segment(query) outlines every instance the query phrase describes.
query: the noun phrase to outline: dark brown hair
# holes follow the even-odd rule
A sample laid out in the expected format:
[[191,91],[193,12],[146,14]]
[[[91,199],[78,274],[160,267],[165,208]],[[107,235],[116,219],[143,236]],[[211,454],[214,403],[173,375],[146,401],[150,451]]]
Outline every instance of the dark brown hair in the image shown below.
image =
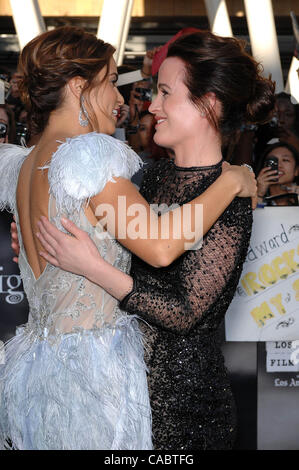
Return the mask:
[[[178,57],[184,62],[186,69],[185,83],[189,90],[190,98],[199,108],[205,112],[207,117],[216,130],[220,132],[223,141],[233,138],[242,123],[263,123],[269,119],[274,108],[274,95],[275,83],[261,76],[262,68],[246,51],[244,42],[234,38],[217,36],[208,31],[202,31],[182,36],[172,43],[169,48],[167,57]],[[205,95],[213,92],[223,108],[219,122]]]
[[[79,76],[87,80],[82,93],[92,88],[96,83],[97,74],[106,66],[108,71],[109,62],[115,50],[111,45],[99,39],[94,35],[76,27],[65,26],[44,33],[36,37],[25,46],[20,56],[18,70],[22,77],[19,82],[19,87],[22,99],[28,111],[31,134],[40,134],[46,126],[51,112],[59,108],[64,98],[64,87],[71,78]],[[88,101],[88,92],[83,95]]]

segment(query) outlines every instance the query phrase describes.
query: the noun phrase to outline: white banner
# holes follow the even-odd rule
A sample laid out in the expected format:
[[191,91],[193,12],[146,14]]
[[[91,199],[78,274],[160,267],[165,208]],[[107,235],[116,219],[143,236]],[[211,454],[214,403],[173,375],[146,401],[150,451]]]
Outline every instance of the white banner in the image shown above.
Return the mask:
[[[299,349],[299,341],[276,341],[272,342],[266,342],[266,372],[299,372],[299,361],[298,357]],[[298,383],[289,386],[299,385],[299,380]],[[276,382],[274,386],[277,386]]]
[[226,336],[226,341],[264,341],[295,340],[299,339],[299,207],[265,207],[267,208],[254,210],[254,221],[250,245],[247,256],[236,292],[232,302],[226,314],[225,322]]

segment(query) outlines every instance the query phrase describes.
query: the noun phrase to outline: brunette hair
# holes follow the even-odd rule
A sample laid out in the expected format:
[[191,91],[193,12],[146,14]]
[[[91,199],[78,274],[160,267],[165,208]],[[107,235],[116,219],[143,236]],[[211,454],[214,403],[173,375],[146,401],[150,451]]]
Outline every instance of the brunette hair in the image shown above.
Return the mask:
[[[76,27],[64,26],[44,33],[36,37],[25,46],[20,56],[18,70],[21,75],[19,86],[21,97],[28,111],[30,130],[32,134],[39,134],[45,129],[51,112],[59,108],[63,101],[64,95],[64,87],[71,78],[79,76],[87,80],[82,93],[88,91],[96,84],[96,76],[107,65],[106,77],[109,72],[108,68],[110,59],[115,51],[114,47],[82,29]],[[83,95],[88,100],[88,92]]]
[[[271,114],[274,108],[275,98],[274,94],[275,84],[269,79],[262,77],[262,67],[245,51],[245,42],[234,38],[217,36],[208,31],[201,31],[182,36],[169,45],[167,57],[178,57],[184,62],[186,69],[185,82],[190,94],[190,98],[200,109],[204,111],[209,121],[220,134],[224,143],[235,136],[242,123],[262,123],[271,118]],[[222,110],[219,121],[205,96],[209,93],[214,93],[221,104]]]

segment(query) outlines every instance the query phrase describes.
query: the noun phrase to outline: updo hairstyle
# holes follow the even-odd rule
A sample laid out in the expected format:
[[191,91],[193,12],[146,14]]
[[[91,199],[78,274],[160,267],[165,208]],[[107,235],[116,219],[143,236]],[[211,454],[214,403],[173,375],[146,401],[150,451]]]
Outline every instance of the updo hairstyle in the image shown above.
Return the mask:
[[[226,143],[235,136],[242,123],[263,123],[270,119],[274,108],[275,99],[274,95],[275,83],[261,76],[262,68],[245,50],[245,42],[234,38],[217,36],[208,31],[201,31],[180,37],[169,46],[167,57],[179,57],[184,63],[186,68],[185,83],[189,91],[191,101],[203,111],[210,123],[222,135],[222,143]],[[221,103],[222,111],[218,120],[205,95],[212,92]]]
[[19,82],[21,97],[28,111],[30,131],[32,135],[41,133],[45,128],[48,122],[50,113],[60,107],[64,98],[64,88],[68,81],[74,77],[79,76],[87,81],[81,93],[91,108],[89,100],[89,90],[98,84],[96,79],[99,72],[107,65],[106,79],[109,72],[109,62],[115,50],[111,45],[99,39],[94,35],[76,27],[64,26],[44,33],[36,37],[27,44],[22,51],[19,61],[19,72],[22,76]]

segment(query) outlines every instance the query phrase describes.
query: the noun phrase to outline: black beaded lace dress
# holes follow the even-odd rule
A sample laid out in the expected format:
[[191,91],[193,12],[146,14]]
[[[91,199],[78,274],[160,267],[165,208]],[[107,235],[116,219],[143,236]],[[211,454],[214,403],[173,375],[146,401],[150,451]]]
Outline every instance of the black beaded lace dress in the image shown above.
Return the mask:
[[[218,329],[234,294],[246,255],[250,238],[252,221],[251,200],[244,198],[236,198],[206,235],[201,249],[188,251],[168,267],[155,269],[133,255],[131,274],[134,279],[134,288],[121,302],[121,308],[132,314],[136,314],[144,320],[139,323],[146,337],[145,359],[149,370],[148,378],[153,420],[154,449],[199,450],[230,449],[233,445],[236,427],[235,407],[218,338]],[[185,168],[177,167],[172,160],[160,160],[156,165],[145,172],[141,192],[148,202],[154,204],[184,204],[203,192],[221,174],[221,162],[215,166]]]

